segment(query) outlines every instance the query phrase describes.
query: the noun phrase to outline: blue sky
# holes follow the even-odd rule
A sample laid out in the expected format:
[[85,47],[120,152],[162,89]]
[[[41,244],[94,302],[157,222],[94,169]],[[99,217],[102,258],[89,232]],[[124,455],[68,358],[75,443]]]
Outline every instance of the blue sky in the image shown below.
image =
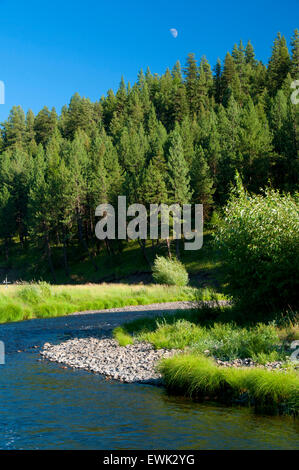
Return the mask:
[[[137,1],[81,1],[55,0],[45,3],[38,1],[0,0],[0,80],[4,81],[6,88],[5,104],[0,106],[0,121],[6,119],[12,105],[21,105],[26,112],[30,107],[36,114],[45,104],[50,108],[54,105],[58,112],[76,91],[82,95],[97,101],[110,88],[117,89],[122,74],[126,81],[134,82],[139,69],[149,66],[152,72],[162,73],[179,59],[183,65],[188,52],[194,52],[198,58],[204,53],[213,67],[218,56],[223,59],[227,51],[232,49],[234,43],[242,39],[245,44],[251,38],[258,59],[267,61],[271,52],[272,42],[278,31],[285,35],[288,42],[298,24],[299,0],[252,0],[248,2],[215,0],[205,1],[196,0],[174,1],[165,0]],[[169,28],[176,28],[179,34],[175,40],[169,32]]]

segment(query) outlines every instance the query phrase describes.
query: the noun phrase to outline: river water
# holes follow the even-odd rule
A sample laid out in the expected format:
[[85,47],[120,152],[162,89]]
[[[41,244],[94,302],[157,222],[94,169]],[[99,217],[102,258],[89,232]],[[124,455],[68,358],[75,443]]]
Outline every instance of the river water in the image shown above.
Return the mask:
[[98,336],[107,335],[114,326],[127,319],[126,314],[118,313],[76,315],[51,319],[40,319],[0,325],[0,340],[6,344],[6,363],[0,366],[0,449],[233,449],[299,449],[299,421],[289,417],[273,417],[256,415],[249,408],[227,407],[209,404],[198,404],[183,398],[168,396],[164,388],[148,385],[111,382],[98,375],[83,371],[70,369],[41,359],[39,349],[47,341],[54,343],[74,337]]

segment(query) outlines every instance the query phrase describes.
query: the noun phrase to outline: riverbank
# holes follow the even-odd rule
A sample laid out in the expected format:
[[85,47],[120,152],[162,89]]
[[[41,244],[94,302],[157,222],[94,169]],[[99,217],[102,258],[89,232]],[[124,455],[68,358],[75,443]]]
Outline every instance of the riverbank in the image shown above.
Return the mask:
[[[254,327],[239,327],[234,324],[215,323],[204,327],[199,324],[199,311],[206,311],[206,307],[188,309],[189,303],[185,302],[181,306],[181,310],[170,313],[160,305],[160,311],[153,308],[150,315],[137,318],[135,313],[128,307],[129,321],[113,330],[114,339],[90,337],[82,339],[74,338],[56,345],[46,343],[41,352],[44,358],[73,368],[77,368],[101,374],[110,379],[131,383],[164,384],[171,394],[188,396],[196,401],[209,400],[229,404],[254,405],[255,409],[268,413],[276,412],[297,415],[299,410],[299,365],[289,360],[291,352],[289,340],[297,335],[297,329],[280,329],[271,325],[258,325]],[[216,307],[210,306],[209,310],[216,310]],[[223,310],[231,308],[227,306]]]
[[6,424],[0,427],[1,449],[144,449],[174,449],[298,449],[298,422],[287,416],[255,416],[253,408],[236,406],[230,407],[207,401],[200,403],[180,396],[167,394],[164,388],[145,384],[107,380],[101,375],[42,359],[40,349],[47,342],[59,344],[72,338],[111,337],[111,330],[122,322],[151,315],[149,311],[137,311],[78,315],[54,318],[40,319],[0,325],[0,339],[5,341],[6,365],[0,365],[0,397],[5,406],[1,415]]
[[[119,308],[126,306],[147,305],[155,303],[194,301],[195,298],[207,301],[215,298],[214,292],[207,288],[197,289],[190,287],[183,287],[159,285],[147,285],[139,284],[135,285],[119,284],[93,284],[70,286],[52,286],[43,282],[36,284],[27,284],[0,286],[0,323],[11,322],[39,318],[57,317],[79,312],[88,312]],[[224,295],[216,294],[216,298],[224,300]]]
[[55,345],[45,343],[41,352],[42,358],[76,369],[81,369],[102,375],[109,379],[127,383],[139,383],[157,385],[165,385],[170,393],[181,394],[197,401],[216,401],[230,405],[234,404],[251,405],[265,413],[276,411],[280,413],[298,415],[299,409],[298,397],[299,393],[299,376],[295,369],[289,370],[280,363],[261,365],[255,363],[249,359],[230,361],[214,361],[210,358],[197,355],[185,354],[178,350],[156,349],[149,343],[139,342],[125,346],[120,346],[116,340],[108,338],[101,339],[91,338],[77,338]]
[[[165,365],[159,365],[160,360],[180,355],[187,360],[188,356],[184,354],[182,350],[161,348],[157,349],[151,344],[147,342],[133,342],[122,347],[115,339],[108,338],[102,339],[92,337],[90,338],[75,338],[56,345],[45,343],[42,348],[41,355],[48,360],[67,365],[73,368],[77,368],[99,373],[109,378],[129,383],[135,382],[142,383],[162,384],[162,376],[158,370],[165,370]],[[287,371],[285,364],[281,361],[271,362],[262,365],[248,358],[228,361],[215,360],[214,365],[222,368],[257,368],[265,370]],[[299,369],[299,365],[294,364],[294,370]],[[200,365],[204,358],[200,358]],[[168,366],[172,364],[170,360]]]
[[298,339],[298,325],[291,325],[280,327],[274,324],[239,325],[229,320],[232,310],[230,305],[216,306],[206,304],[188,311],[180,312],[160,318],[139,319],[114,329],[114,337],[123,345],[145,340],[158,350],[162,348],[178,350],[178,354],[170,358],[163,358],[158,365],[158,370],[161,374],[163,383],[171,394],[187,396],[195,400],[210,400],[228,404],[237,403],[251,405],[264,412],[298,414],[299,410],[299,363],[293,360],[293,341]]

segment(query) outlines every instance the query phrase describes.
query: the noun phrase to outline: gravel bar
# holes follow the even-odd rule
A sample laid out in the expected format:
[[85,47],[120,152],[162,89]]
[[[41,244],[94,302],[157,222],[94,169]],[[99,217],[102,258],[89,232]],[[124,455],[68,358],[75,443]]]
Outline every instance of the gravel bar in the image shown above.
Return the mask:
[[179,350],[168,350],[162,349],[156,350],[148,343],[141,342],[123,347],[119,346],[117,341],[113,339],[99,339],[95,338],[81,339],[76,338],[56,345],[55,345],[46,342],[41,353],[44,358],[73,367],[90,371],[101,374],[109,378],[129,383],[135,382],[153,384],[157,385],[161,383],[161,376],[156,370],[156,364],[161,358],[173,356]]
[[[78,312],[73,315],[116,313],[118,318],[111,323],[107,323],[108,329],[100,329],[95,336],[84,338],[76,337],[58,344],[45,343],[41,351],[42,358],[66,365],[75,369],[77,368],[100,374],[107,378],[128,383],[137,382],[158,385],[162,383],[161,376],[156,369],[157,363],[163,358],[172,356],[181,352],[177,350],[155,349],[151,344],[143,342],[136,342],[132,345],[119,346],[118,342],[111,338],[112,329],[118,325],[142,317],[149,317],[166,314],[170,311],[193,308],[195,303],[188,301],[158,303],[147,305],[137,305],[103,310]],[[219,366],[230,367],[260,367],[270,369],[282,369],[282,363],[278,361],[274,363],[269,363],[264,366],[260,366],[250,359],[228,361],[224,361],[214,358]]]
[[177,302],[157,303],[146,305],[138,305],[107,309],[76,312],[70,315],[107,314],[112,313],[121,314],[116,322],[108,323],[109,329],[99,330],[99,337],[76,338],[57,344],[45,343],[41,351],[43,358],[74,368],[82,369],[103,375],[108,378],[129,383],[134,382],[161,385],[161,376],[156,370],[156,365],[161,358],[173,356],[179,350],[167,350],[163,349],[155,350],[151,344],[140,342],[122,348],[114,339],[105,336],[111,336],[111,332],[114,327],[125,322],[131,321],[137,318],[145,317],[162,316],[172,311],[193,308],[196,303],[191,301],[175,301]]

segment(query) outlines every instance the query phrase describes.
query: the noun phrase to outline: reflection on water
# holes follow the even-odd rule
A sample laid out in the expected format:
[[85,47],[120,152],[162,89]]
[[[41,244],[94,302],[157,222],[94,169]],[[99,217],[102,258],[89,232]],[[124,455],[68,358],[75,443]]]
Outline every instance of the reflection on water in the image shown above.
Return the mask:
[[[95,374],[63,368],[56,364],[39,360],[38,350],[30,348],[34,345],[40,346],[46,341],[58,341],[74,335],[101,334],[107,325],[105,315],[87,315],[45,320],[37,320],[15,324],[0,325],[0,339],[6,342],[6,365],[0,365],[0,398],[1,402],[0,425],[0,449],[175,449],[298,449],[299,421],[288,417],[268,417],[256,415],[248,408],[226,407],[208,404],[197,404],[179,397],[171,397],[161,388],[148,385],[112,383]],[[120,321],[121,314],[109,314],[109,328]]]

